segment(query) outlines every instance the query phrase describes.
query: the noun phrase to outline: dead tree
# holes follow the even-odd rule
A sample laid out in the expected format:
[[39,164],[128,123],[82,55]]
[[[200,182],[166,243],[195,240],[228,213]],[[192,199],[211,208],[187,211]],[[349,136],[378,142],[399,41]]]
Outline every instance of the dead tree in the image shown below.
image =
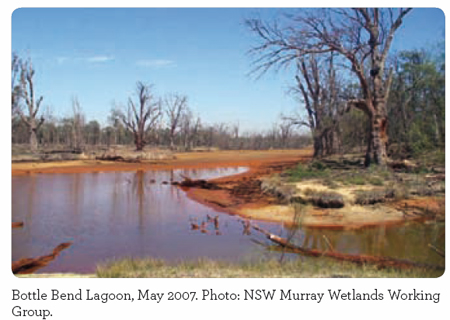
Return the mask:
[[320,62],[316,55],[310,55],[308,58],[302,57],[297,60],[297,72],[296,79],[297,85],[293,90],[294,93],[299,95],[300,99],[303,103],[307,112],[307,121],[303,120],[301,116],[284,116],[283,118],[298,126],[305,126],[309,128],[313,137],[314,151],[314,157],[320,157],[326,154],[333,154],[337,148],[337,139],[338,119],[341,112],[340,103],[338,97],[339,84],[336,79],[336,72],[333,63],[333,55],[326,60]]
[[285,149],[288,147],[288,143],[291,136],[292,135],[293,123],[289,121],[281,121],[278,125],[280,135],[280,143],[279,147]]
[[35,101],[35,94],[33,78],[35,73],[31,61],[24,62],[20,64],[20,70],[21,73],[20,78],[20,90],[18,90],[20,97],[24,101],[27,114],[24,114],[22,108],[18,107],[17,112],[28,129],[30,149],[34,152],[38,149],[37,131],[43,123],[44,119],[42,115],[38,120],[38,114],[43,99],[42,95]]
[[191,110],[188,107],[182,115],[181,124],[181,138],[183,142],[183,146],[185,151],[193,149],[196,145],[201,127],[201,120],[199,116],[195,117]]
[[[365,112],[370,121],[368,145],[366,153],[366,166],[373,162],[380,165],[386,165],[387,159],[386,145],[388,141],[387,130],[387,113],[386,103],[389,91],[390,78],[385,71],[386,59],[396,31],[402,23],[403,19],[412,9],[377,9],[356,8],[354,9],[336,9],[304,10],[299,14],[288,17],[288,24],[281,29],[277,24],[267,24],[258,19],[247,20],[247,25],[262,39],[262,44],[253,48],[251,52],[259,54],[259,58],[255,61],[256,65],[255,71],[264,72],[274,66],[279,67],[299,58],[314,54],[318,55],[333,52],[338,54],[357,78],[361,88],[362,98],[357,100],[349,101],[349,106],[358,108]],[[369,70],[364,69],[367,58],[370,66]]]
[[21,95],[21,87],[20,82],[18,85],[17,81],[19,80],[19,76],[21,64],[20,58],[15,54],[14,53],[12,57],[11,70],[11,97],[12,101],[11,105],[12,109],[11,110],[11,116],[13,120],[16,116],[17,116],[19,107],[19,103]]
[[173,150],[175,146],[174,143],[175,137],[179,130],[181,126],[180,119],[181,121],[182,115],[187,111],[187,98],[188,97],[176,94],[172,94],[165,97],[164,102],[164,106],[168,119],[169,131],[170,149]]
[[72,138],[73,148],[76,150],[81,150],[84,144],[83,133],[85,122],[84,116],[79,102],[77,97],[73,97],[72,100],[73,119],[72,132]]
[[145,133],[153,127],[161,115],[161,103],[155,98],[151,92],[151,86],[143,84],[141,81],[137,83],[136,91],[138,98],[138,102],[136,103],[129,97],[126,113],[121,110],[117,110],[117,115],[125,127],[133,134],[135,146],[137,151],[142,151],[147,142],[145,139]]

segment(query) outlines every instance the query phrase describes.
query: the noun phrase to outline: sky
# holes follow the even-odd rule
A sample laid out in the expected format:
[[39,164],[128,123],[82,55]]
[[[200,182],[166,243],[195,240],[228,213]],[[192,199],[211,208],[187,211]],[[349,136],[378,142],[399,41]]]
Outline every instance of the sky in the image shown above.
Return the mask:
[[[36,95],[45,97],[42,105],[58,117],[69,117],[72,113],[72,98],[77,97],[88,121],[96,119],[104,126],[112,105],[124,105],[129,97],[133,96],[137,81],[152,84],[156,96],[174,93],[187,95],[190,108],[207,123],[239,123],[242,130],[262,130],[270,128],[282,113],[287,114],[299,109],[299,103],[287,92],[294,82],[291,72],[283,70],[278,72],[270,71],[260,78],[250,74],[254,58],[247,53],[259,40],[244,25],[244,19],[259,16],[265,20],[276,17],[283,9],[176,9],[172,8],[160,9],[25,9],[15,10],[12,16],[12,51],[24,58],[30,58],[36,71],[35,78]],[[391,51],[431,48],[444,38],[445,21],[444,14],[440,9],[414,9],[405,19],[395,36]]]

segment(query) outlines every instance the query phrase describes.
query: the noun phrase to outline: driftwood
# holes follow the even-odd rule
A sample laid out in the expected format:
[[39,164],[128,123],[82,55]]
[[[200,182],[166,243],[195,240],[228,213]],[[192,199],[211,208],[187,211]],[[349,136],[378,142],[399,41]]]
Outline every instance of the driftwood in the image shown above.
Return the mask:
[[23,227],[24,223],[22,222],[12,222],[12,228],[19,228]]
[[67,242],[59,245],[53,250],[51,254],[34,258],[29,258],[21,259],[12,263],[12,268],[13,274],[29,274],[33,273],[37,270],[46,266],[58,256],[61,251],[71,246],[72,242]]
[[390,258],[391,257],[381,257],[365,255],[354,255],[329,251],[322,251],[315,249],[309,249],[294,245],[286,239],[273,234],[253,224],[252,228],[262,233],[271,241],[292,252],[315,257],[328,257],[342,261],[346,261],[362,265],[365,264],[373,264],[380,268],[393,267],[393,268],[408,269],[415,267],[432,269],[437,270],[445,270],[446,267],[415,262],[407,260]]

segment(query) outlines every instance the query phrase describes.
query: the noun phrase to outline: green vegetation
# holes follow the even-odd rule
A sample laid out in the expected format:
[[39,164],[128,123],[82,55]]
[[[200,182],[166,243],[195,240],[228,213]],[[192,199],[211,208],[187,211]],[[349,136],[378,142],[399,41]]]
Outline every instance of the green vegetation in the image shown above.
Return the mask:
[[[405,199],[414,196],[441,196],[445,194],[445,168],[442,163],[446,156],[439,151],[419,155],[417,160],[399,161],[392,164],[392,168],[385,168],[374,165],[364,169],[363,162],[363,155],[330,156],[307,164],[302,164],[279,175],[277,183],[279,190],[282,186],[306,183],[307,187],[302,189],[301,194],[290,191],[290,197],[291,201],[305,204],[309,203],[322,208],[339,208],[344,206],[344,200],[341,193],[354,194],[356,200],[350,202],[360,205],[370,205],[387,201]],[[308,187],[308,181],[317,187]],[[325,190],[321,185],[333,190]],[[338,190],[342,188],[342,192]]]
[[320,161],[315,161],[308,165],[300,164],[295,168],[291,169],[286,172],[287,176],[289,176],[289,181],[293,182],[300,181],[308,179],[322,178],[326,177],[329,173],[326,167]]
[[365,278],[413,278],[438,277],[442,275],[442,271],[435,271],[416,268],[408,270],[386,269],[380,270],[373,266],[366,265],[360,266],[350,263],[342,263],[326,258],[315,258],[303,260],[288,260],[281,263],[277,260],[262,260],[258,262],[247,262],[233,263],[204,260],[189,262],[185,261],[173,264],[161,260],[151,259],[127,259],[115,261],[98,266],[96,274],[102,278],[267,278],[279,278],[283,277],[304,278],[332,278],[336,277]]
[[[289,182],[296,182],[315,179],[324,179],[324,184],[334,189],[338,188],[339,184],[346,185],[364,185],[383,186],[387,180],[394,180],[394,175],[391,171],[374,166],[365,169],[359,165],[359,160],[354,163],[343,160],[329,160],[324,159],[323,161],[314,161],[307,165],[303,164],[299,164],[296,168],[286,171],[285,176],[287,176]],[[345,170],[342,170],[342,166],[345,166]]]

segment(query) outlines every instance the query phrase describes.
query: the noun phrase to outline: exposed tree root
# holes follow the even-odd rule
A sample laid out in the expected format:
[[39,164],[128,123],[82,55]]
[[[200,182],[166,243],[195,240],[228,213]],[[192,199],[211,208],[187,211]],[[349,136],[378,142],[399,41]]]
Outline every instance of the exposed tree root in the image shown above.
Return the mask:
[[51,254],[34,258],[29,258],[21,259],[12,263],[12,270],[14,274],[29,274],[33,273],[37,270],[46,266],[58,256],[61,251],[71,246],[72,242],[66,242],[59,245],[53,250]]
[[407,269],[415,267],[437,270],[445,270],[446,267],[415,262],[407,260],[390,258],[391,257],[381,257],[365,255],[355,255],[340,253],[333,251],[322,251],[315,249],[309,249],[294,245],[287,240],[271,233],[253,224],[252,228],[262,233],[271,241],[292,252],[315,257],[328,257],[342,261],[346,261],[362,265],[365,264],[373,264],[380,268],[392,267],[394,268]]

